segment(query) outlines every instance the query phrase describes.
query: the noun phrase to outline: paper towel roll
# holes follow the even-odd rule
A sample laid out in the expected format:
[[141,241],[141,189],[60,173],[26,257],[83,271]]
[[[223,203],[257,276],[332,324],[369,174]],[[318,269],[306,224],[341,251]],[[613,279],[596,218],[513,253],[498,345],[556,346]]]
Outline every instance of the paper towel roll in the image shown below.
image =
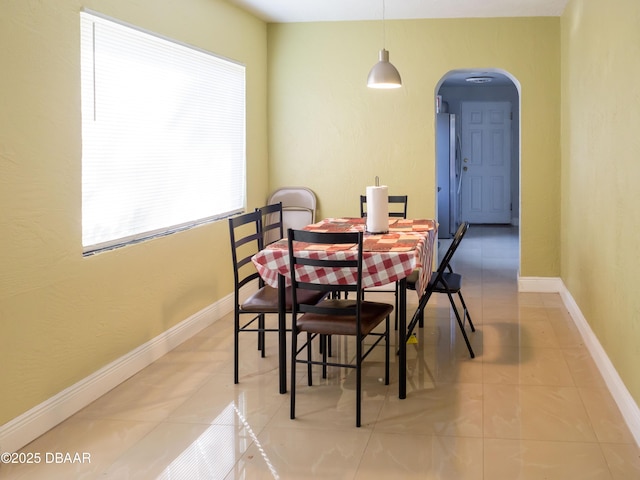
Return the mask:
[[388,186],[366,186],[367,206],[367,218],[366,223],[367,231],[371,233],[386,233],[389,229],[389,225],[388,190]]

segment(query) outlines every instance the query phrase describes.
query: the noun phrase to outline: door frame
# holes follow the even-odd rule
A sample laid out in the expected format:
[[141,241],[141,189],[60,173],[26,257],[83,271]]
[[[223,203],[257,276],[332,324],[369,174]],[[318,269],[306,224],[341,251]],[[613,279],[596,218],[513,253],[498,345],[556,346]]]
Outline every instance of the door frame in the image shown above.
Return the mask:
[[[521,201],[522,197],[521,188],[522,183],[521,178],[522,173],[521,162],[521,150],[522,126],[521,122],[522,114],[522,90],[521,85],[517,78],[508,71],[497,68],[489,68],[481,70],[470,69],[455,69],[444,73],[434,88],[434,128],[433,135],[435,152],[435,134],[436,116],[443,106],[443,100],[441,96],[441,88],[446,87],[453,81],[456,88],[463,88],[472,89],[476,92],[483,88],[487,88],[487,84],[481,84],[465,83],[466,78],[481,76],[491,77],[502,82],[506,85],[515,88],[517,100],[503,96],[489,99],[489,101],[498,100],[511,100],[513,109],[512,144],[512,167],[511,189],[516,192],[512,195],[514,206],[514,213],[511,220],[512,225],[518,226],[518,234],[522,228],[521,221]],[[438,212],[438,195],[437,184],[434,192],[436,219]],[[434,178],[438,178],[437,162],[434,161]],[[461,120],[458,111],[448,111],[457,114],[457,118]]]

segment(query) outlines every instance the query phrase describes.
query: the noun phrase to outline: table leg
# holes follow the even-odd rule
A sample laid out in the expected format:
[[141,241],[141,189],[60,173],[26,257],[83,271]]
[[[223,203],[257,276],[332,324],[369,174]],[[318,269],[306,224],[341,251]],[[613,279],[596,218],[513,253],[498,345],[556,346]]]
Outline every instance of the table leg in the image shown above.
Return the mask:
[[407,307],[406,302],[407,298],[406,285],[406,278],[402,278],[399,282],[398,301],[399,308],[398,321],[399,356],[398,360],[399,366],[399,399],[405,399],[406,397],[406,344],[406,315]]
[[287,354],[286,341],[286,294],[285,277],[279,273],[278,278],[278,324],[279,372],[280,394],[288,393],[286,384],[287,380],[286,369],[286,358]]

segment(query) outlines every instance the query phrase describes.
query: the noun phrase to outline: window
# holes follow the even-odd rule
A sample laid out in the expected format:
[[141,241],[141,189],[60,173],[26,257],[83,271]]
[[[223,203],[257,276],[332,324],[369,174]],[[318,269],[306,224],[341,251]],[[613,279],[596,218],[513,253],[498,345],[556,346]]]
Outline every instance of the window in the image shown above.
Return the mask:
[[162,38],[88,12],[81,12],[82,157],[82,236],[84,253],[88,254],[176,231],[243,211],[245,199],[245,67],[207,52]]

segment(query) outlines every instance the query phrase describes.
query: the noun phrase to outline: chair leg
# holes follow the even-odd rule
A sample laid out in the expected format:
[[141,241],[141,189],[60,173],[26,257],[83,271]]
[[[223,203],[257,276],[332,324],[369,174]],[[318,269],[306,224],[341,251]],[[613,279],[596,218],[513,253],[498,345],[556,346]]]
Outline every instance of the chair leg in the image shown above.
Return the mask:
[[265,315],[261,314],[258,318],[258,348],[261,352],[261,357],[264,358],[266,353],[265,342]]
[[385,340],[385,385],[389,385],[390,371],[390,358],[389,331],[390,323],[388,315],[386,319]]
[[475,355],[468,338],[461,318],[458,310],[456,306],[452,295],[447,291],[448,298],[449,296],[450,303],[454,311],[457,321],[469,352],[471,358],[475,358]]
[[296,390],[297,352],[297,339],[298,335],[295,326],[292,327],[291,342],[291,368],[290,401],[290,419],[295,419],[295,408]]
[[361,369],[362,363],[362,345],[363,339],[360,337],[356,337],[357,341],[356,350],[356,427],[361,427],[361,391],[362,373]]
[[419,321],[424,318],[424,311],[433,292],[428,289],[422,296],[419,301],[416,311],[411,319],[407,324],[406,338],[410,337]]
[[395,307],[394,311],[395,317],[395,330],[398,330],[398,309],[399,303],[398,305],[399,289],[399,282],[395,282]]
[[239,314],[236,309],[234,313],[234,384],[239,384],[239,332],[240,324]]
[[320,340],[321,344],[323,345],[322,352],[323,365],[322,366],[322,378],[325,379],[327,378],[327,356],[328,350],[327,339],[330,337],[327,335],[321,335]]
[[462,305],[464,313],[472,331],[473,332],[475,332],[475,328],[470,317],[468,309],[461,293],[461,291],[458,291],[458,295]]
[[312,334],[308,332],[307,335],[307,341],[306,345],[307,353],[307,367],[308,385],[312,387],[312,366],[311,362],[312,360],[312,338],[313,338]]
[[322,341],[321,340],[320,345],[319,351],[322,355],[324,348],[327,348],[327,353],[328,357],[333,357],[332,352],[331,335],[323,335],[323,337],[326,337],[326,342]]

